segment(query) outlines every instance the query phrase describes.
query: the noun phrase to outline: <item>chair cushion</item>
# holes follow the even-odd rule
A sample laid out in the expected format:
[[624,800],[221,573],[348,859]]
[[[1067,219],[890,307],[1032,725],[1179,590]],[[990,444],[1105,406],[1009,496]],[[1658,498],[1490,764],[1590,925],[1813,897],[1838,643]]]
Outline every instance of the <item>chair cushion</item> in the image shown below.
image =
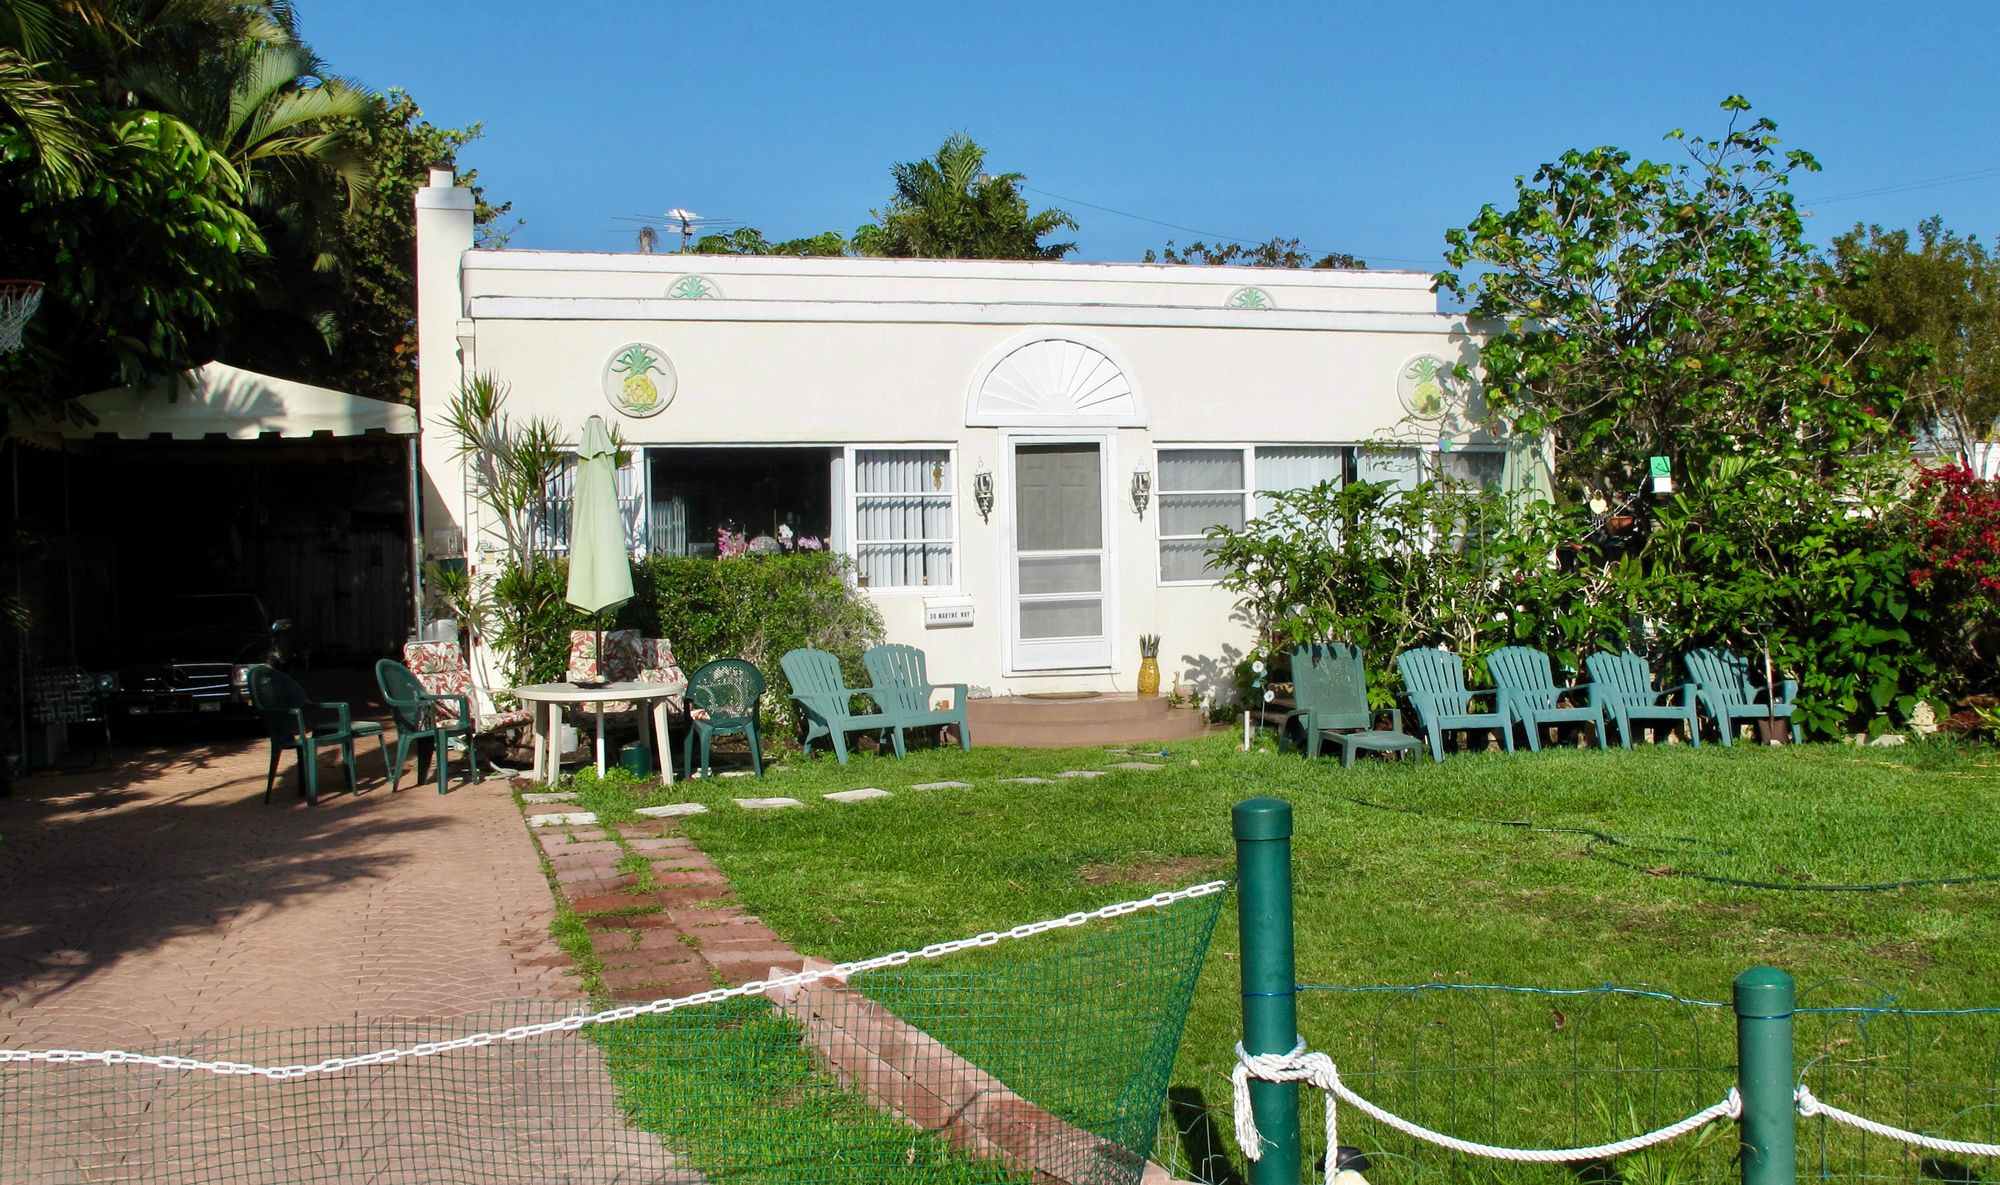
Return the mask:
[[478,716],[475,725],[475,731],[482,734],[528,726],[532,723],[532,713],[526,709],[512,709]]
[[572,682],[633,681],[640,675],[640,637],[636,630],[607,631],[603,635],[603,655],[597,653],[597,634],[595,630],[571,631],[567,680]]
[[[429,694],[440,696],[471,695],[471,677],[462,653],[455,642],[406,642],[404,649],[404,664],[415,676],[420,686]],[[459,714],[457,702],[447,698],[437,701],[434,706],[440,721],[455,721]]]

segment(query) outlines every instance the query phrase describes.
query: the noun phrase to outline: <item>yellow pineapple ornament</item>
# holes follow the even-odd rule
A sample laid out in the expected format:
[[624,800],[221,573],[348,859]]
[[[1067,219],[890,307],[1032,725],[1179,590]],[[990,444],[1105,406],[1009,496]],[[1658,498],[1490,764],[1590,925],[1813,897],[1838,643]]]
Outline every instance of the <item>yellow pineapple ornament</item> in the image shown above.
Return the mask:
[[673,400],[676,384],[674,372],[662,351],[644,344],[631,344],[616,352],[606,371],[604,385],[606,397],[625,414],[636,417],[650,416],[664,409]]

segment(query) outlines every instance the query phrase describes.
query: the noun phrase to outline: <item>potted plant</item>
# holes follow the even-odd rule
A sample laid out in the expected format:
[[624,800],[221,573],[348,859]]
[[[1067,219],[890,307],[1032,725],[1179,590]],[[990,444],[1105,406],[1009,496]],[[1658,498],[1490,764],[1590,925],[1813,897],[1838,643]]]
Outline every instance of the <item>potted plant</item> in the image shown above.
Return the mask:
[[1160,684],[1160,673],[1157,659],[1161,636],[1141,634],[1139,641],[1141,658],[1137,687],[1138,694],[1142,696],[1158,696]]

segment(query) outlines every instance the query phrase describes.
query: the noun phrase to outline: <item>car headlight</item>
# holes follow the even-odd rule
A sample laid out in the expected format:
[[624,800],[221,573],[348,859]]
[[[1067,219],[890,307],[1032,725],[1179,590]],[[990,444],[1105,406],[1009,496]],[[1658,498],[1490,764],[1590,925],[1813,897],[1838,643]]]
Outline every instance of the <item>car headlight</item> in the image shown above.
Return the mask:
[[231,683],[233,691],[240,697],[248,698],[248,676],[253,664],[235,665],[232,670]]

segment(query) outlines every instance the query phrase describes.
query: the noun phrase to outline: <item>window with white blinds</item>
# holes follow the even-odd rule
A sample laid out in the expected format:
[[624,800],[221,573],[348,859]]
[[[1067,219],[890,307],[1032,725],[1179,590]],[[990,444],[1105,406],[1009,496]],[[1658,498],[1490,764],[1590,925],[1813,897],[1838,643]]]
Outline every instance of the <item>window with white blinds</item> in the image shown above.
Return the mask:
[[1245,523],[1246,466],[1245,451],[1241,449],[1176,449],[1159,451],[1156,477],[1161,582],[1212,581],[1217,575],[1211,565],[1212,548],[1205,537],[1206,530],[1218,526],[1240,529]]
[[1354,449],[1339,445],[1272,445],[1248,447],[1163,449],[1158,452],[1156,486],[1158,502],[1159,578],[1162,583],[1208,582],[1220,575],[1211,565],[1212,549],[1204,534],[1214,526],[1241,529],[1250,518],[1267,515],[1276,503],[1271,494],[1314,487],[1322,482],[1344,483]]
[[1275,504],[1274,493],[1313,488],[1323,482],[1332,482],[1337,489],[1344,481],[1349,449],[1335,446],[1260,446],[1255,449],[1254,496],[1253,518],[1269,515]]
[[858,582],[869,588],[951,587],[955,584],[955,478],[952,454],[946,449],[857,449],[854,454],[853,534]]

